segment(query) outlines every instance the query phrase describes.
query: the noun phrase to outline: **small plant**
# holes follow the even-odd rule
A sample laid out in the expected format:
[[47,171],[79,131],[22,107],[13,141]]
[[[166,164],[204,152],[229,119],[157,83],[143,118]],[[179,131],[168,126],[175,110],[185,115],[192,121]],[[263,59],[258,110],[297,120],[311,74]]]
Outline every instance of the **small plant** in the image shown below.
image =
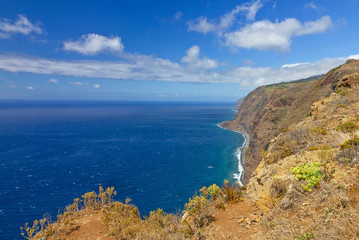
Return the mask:
[[316,146],[313,146],[309,148],[309,151],[315,151],[320,149]]
[[212,198],[212,202],[214,201],[220,191],[220,188],[215,184],[214,184],[209,187],[208,188],[208,193],[211,197]]
[[309,232],[305,232],[304,234],[298,236],[297,239],[300,240],[310,240],[315,238],[315,235],[314,234]]
[[319,168],[321,164],[318,162],[314,162],[312,163],[307,163],[296,166],[291,168],[291,173],[295,175],[297,178],[297,180],[303,180],[308,184],[304,185],[302,185],[304,191],[306,191],[311,192],[313,187],[317,187],[319,184],[322,178],[322,173]]
[[318,134],[325,135],[327,133],[326,130],[320,127],[315,127],[311,129],[310,132],[314,134]]
[[[210,206],[210,203],[207,197],[202,195],[196,195],[192,197],[194,198],[190,198],[188,203],[185,204],[185,207],[184,214],[188,214],[193,217],[193,222],[196,230],[197,229],[201,228],[204,226],[208,225],[213,219],[212,210]],[[188,226],[192,229],[194,228],[190,227],[190,223],[187,222]],[[190,231],[193,233],[193,230]]]
[[84,208],[91,208],[95,207],[95,206],[97,203],[97,195],[95,191],[91,191],[93,192],[84,193],[86,194],[82,195],[83,200],[84,204]]
[[344,159],[340,159],[340,161],[347,163],[351,162],[353,160],[349,158],[342,158]]
[[346,108],[348,106],[344,104],[339,104],[338,106],[342,108]]
[[340,152],[338,152],[337,157],[338,160],[343,163],[348,163],[355,162],[359,157],[359,137],[355,137],[353,138],[348,140],[341,144],[340,145]]
[[347,90],[345,89],[339,89],[335,92],[338,94],[344,96],[347,94]]
[[224,184],[221,190],[222,197],[224,198],[227,203],[231,203],[238,202],[240,199],[241,195],[241,191],[237,181],[235,184],[229,185],[229,181],[228,180],[224,180]]
[[28,239],[32,239],[36,234],[39,230],[40,226],[39,225],[39,221],[37,220],[35,220],[32,227],[29,226],[28,223],[25,223],[25,225],[19,229],[22,231],[21,234],[24,238]]
[[357,137],[355,137],[346,141],[340,145],[341,150],[349,149],[353,149],[351,148],[359,146],[359,138]]
[[352,132],[359,129],[359,126],[353,122],[349,121],[350,122],[347,122],[340,124],[337,128],[338,131],[347,132]]
[[202,212],[202,210],[208,207],[210,203],[206,197],[202,195],[195,195],[194,197],[189,199],[189,202],[185,204],[185,212],[187,212],[191,215],[198,213],[198,214]]
[[288,128],[284,128],[280,131],[283,133],[287,132],[288,130]]
[[324,151],[332,149],[332,147],[328,145],[322,145],[321,147],[320,145],[320,150]]

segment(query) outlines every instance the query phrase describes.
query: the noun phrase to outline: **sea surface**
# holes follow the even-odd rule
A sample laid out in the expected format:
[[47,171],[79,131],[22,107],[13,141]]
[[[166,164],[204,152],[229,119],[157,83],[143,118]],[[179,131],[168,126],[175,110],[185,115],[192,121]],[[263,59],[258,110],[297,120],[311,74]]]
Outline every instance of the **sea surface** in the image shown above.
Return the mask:
[[51,215],[55,221],[57,213],[76,198],[89,191],[98,191],[99,186],[108,187],[113,186],[117,192],[116,200],[124,201],[127,196],[138,207],[142,215],[146,215],[152,210],[160,208],[172,213],[179,212],[191,196],[203,186],[208,186],[214,183],[221,185],[225,179],[235,181],[233,176],[238,170],[237,150],[243,143],[244,139],[242,135],[218,127],[217,123],[234,118],[233,103],[158,103],[130,102],[12,101],[1,101],[0,102],[0,239],[22,239],[19,227],[36,219],[42,218],[44,214]]

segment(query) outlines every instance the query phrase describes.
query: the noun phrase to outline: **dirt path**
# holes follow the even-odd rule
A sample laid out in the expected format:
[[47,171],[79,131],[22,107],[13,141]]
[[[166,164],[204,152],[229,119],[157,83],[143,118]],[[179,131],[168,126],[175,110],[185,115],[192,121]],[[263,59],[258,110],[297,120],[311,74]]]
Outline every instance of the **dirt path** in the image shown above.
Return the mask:
[[216,210],[214,214],[216,220],[209,225],[206,234],[206,239],[232,239],[251,240],[253,235],[257,232],[258,228],[258,224],[259,218],[255,213],[257,209],[253,206],[247,203],[243,202],[238,203],[227,206],[226,210]]
[[101,213],[95,213],[97,214],[86,215],[74,220],[70,222],[66,228],[66,231],[59,235],[53,236],[48,239],[75,240],[114,240],[114,237],[108,235],[109,231],[108,227],[104,223],[101,218]]

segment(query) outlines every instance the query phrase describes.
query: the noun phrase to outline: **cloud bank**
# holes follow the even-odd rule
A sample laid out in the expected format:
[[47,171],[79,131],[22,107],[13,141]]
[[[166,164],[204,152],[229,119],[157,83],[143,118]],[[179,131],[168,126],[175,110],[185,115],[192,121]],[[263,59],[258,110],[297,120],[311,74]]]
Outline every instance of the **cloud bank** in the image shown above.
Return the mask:
[[[241,67],[229,69],[219,69],[217,61],[209,58],[200,56],[200,48],[196,45],[187,50],[185,55],[182,59],[182,63],[173,62],[169,60],[143,55],[129,55],[121,61],[92,61],[84,60],[74,61],[58,60],[27,56],[5,55],[0,55],[0,69],[4,71],[13,72],[24,72],[38,74],[79,77],[98,78],[102,79],[106,78],[110,79],[127,80],[154,81],[181,82],[206,83],[235,83],[252,88],[262,85],[287,81],[295,80],[325,73],[332,68],[344,63],[348,59],[359,59],[359,54],[347,57],[331,58],[325,58],[313,63],[298,63],[286,64],[278,68],[260,67]],[[81,86],[86,83],[80,82],[69,82],[69,84]]]

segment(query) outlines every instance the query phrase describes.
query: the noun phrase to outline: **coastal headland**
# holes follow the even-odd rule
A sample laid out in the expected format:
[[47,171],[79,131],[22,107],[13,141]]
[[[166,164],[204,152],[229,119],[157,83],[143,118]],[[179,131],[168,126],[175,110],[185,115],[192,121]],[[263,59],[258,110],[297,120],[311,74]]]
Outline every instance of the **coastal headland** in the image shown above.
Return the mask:
[[169,214],[160,209],[151,212],[149,216],[143,219],[135,206],[131,205],[129,198],[123,203],[111,200],[116,193],[113,188],[84,194],[81,199],[77,199],[58,216],[57,222],[52,223],[45,219],[26,225],[23,229],[24,236],[30,239],[262,239],[359,239],[359,69],[359,60],[348,60],[346,63],[329,71],[324,76],[260,87],[253,91],[245,98],[233,120],[221,123],[223,127],[246,134],[246,151],[242,151],[244,163],[244,188],[237,185],[230,186],[226,180],[223,187],[214,185],[204,187],[190,199],[180,214]]

